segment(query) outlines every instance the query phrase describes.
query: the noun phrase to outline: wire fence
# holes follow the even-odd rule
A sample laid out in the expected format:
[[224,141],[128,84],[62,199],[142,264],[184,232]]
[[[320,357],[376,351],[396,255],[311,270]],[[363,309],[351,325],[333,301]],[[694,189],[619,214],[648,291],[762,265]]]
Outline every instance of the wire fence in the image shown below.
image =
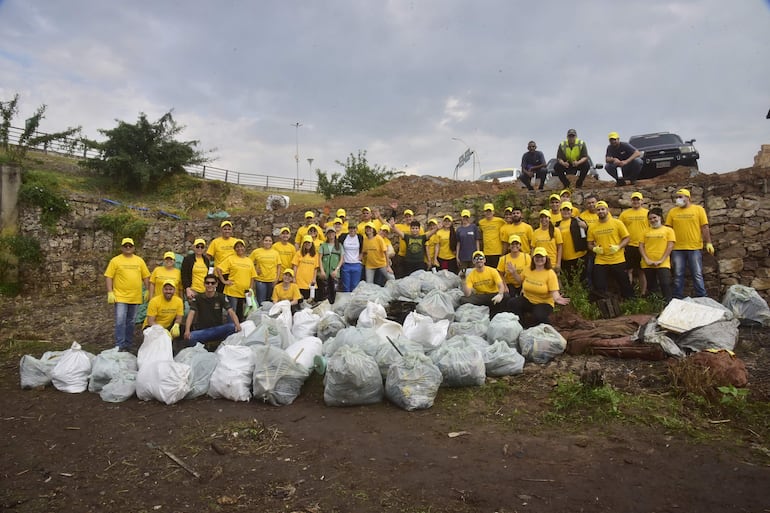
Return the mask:
[[[203,164],[199,165],[184,166],[187,173],[203,179],[220,181],[269,190],[307,192],[313,193],[317,191],[318,180],[301,179],[259,174],[246,173]],[[81,159],[92,158],[101,158],[102,154],[99,150],[85,144],[80,138],[67,138],[60,140],[47,142],[36,147],[30,147],[30,150]],[[8,140],[10,144],[17,144],[24,129],[16,127],[9,127],[9,135]],[[35,132],[34,137],[49,135],[43,132]]]

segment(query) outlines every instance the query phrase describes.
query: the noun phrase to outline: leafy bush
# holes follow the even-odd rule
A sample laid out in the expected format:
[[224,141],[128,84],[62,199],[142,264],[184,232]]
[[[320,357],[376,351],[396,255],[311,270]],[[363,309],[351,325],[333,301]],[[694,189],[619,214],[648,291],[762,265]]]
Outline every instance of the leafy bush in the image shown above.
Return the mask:
[[23,172],[22,179],[22,183],[19,193],[19,199],[22,204],[39,207],[41,209],[40,220],[42,225],[48,228],[53,228],[59,219],[70,212],[71,208],[67,199],[62,196],[55,178],[48,175],[31,171]]
[[122,208],[112,212],[99,216],[96,220],[96,224],[98,228],[111,232],[116,236],[116,243],[124,237],[130,237],[137,243],[143,239],[150,224],[148,221],[140,217],[134,212],[126,208]]
[[324,196],[327,200],[340,195],[353,195],[373,189],[386,183],[393,178],[400,176],[403,172],[392,170],[388,170],[378,165],[370,166],[366,158],[366,151],[359,150],[357,156],[351,153],[344,163],[340,161],[335,162],[344,169],[344,174],[334,173],[330,177],[320,170],[316,170],[318,181],[317,191]]

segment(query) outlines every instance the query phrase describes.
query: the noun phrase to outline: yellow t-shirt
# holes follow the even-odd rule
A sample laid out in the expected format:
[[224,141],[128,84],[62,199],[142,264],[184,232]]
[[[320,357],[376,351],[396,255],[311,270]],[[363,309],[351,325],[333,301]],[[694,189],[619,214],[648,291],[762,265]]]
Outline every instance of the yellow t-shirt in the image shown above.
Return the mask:
[[[592,213],[586,209],[578,216],[585,221],[589,228],[599,222],[598,213]],[[611,216],[609,213],[608,215],[610,218]]]
[[629,246],[633,246],[638,247],[639,243],[642,239],[644,235],[650,228],[648,218],[648,209],[644,208],[635,209],[630,208],[622,211],[618,218],[626,227],[630,236]]
[[379,235],[375,235],[371,238],[364,236],[362,252],[364,253],[365,267],[368,269],[373,269],[382,268],[387,266],[387,259],[386,254],[387,248],[385,240]]
[[163,283],[167,280],[173,280],[175,283],[175,294],[181,296],[181,271],[175,267],[167,268],[161,265],[154,268],[150,277],[150,281],[154,286],[154,293],[153,297],[162,296]]
[[708,224],[708,220],[705,210],[699,205],[691,205],[687,207],[674,207],[667,213],[665,225],[672,227],[675,233],[676,239],[674,250],[699,250],[703,248],[703,241],[701,227]]
[[281,265],[284,270],[292,268],[294,256],[296,252],[296,249],[294,245],[288,242],[284,243],[280,241],[273,244],[272,248],[276,250],[279,253]]
[[521,276],[524,270],[530,267],[531,261],[531,256],[527,253],[520,251],[516,258],[515,258],[509,253],[501,257],[498,263],[497,270],[503,274],[503,278],[506,283],[515,287],[521,287],[522,283],[515,279],[508,269],[508,264],[511,264],[515,269],[517,273]]
[[303,225],[298,228],[298,229],[295,235],[295,242],[296,244],[301,246],[303,237],[308,234],[309,226],[310,225]]
[[104,276],[113,280],[113,290],[117,302],[131,304],[142,304],[142,294],[143,278],[149,278],[150,273],[143,259],[135,255],[128,257],[121,254],[116,256],[111,259],[105,272]]
[[[149,301],[147,309],[147,317],[155,317],[155,323],[165,328],[172,326],[177,316],[182,317],[184,310],[184,305],[182,299],[175,295],[168,302],[163,295],[154,297]],[[145,321],[145,326],[147,325],[147,321]]]
[[534,270],[526,268],[523,275],[522,293],[527,300],[533,304],[548,304],[553,307],[555,303],[551,292],[560,290],[556,273],[552,269]]
[[533,230],[532,226],[522,221],[518,225],[514,224],[506,224],[500,228],[500,238],[502,243],[507,243],[511,235],[518,235],[521,239],[522,252],[527,253],[531,253],[531,243],[533,236]]
[[255,268],[259,269],[257,276],[257,280],[261,282],[276,282],[278,275],[278,267],[281,263],[281,257],[277,250],[270,248],[271,249],[261,248],[257,248],[250,254],[249,258],[254,262]]
[[611,265],[625,262],[624,252],[622,249],[614,254],[609,254],[610,246],[615,245],[619,245],[622,240],[629,235],[628,231],[625,225],[617,219],[607,218],[606,222],[598,222],[588,231],[588,242],[592,241],[603,250],[603,254],[597,254],[594,262],[598,265]]
[[288,289],[284,289],[283,284],[279,283],[274,287],[272,295],[272,300],[274,303],[283,300],[287,300],[292,301],[301,299],[302,295],[296,283],[291,283]]
[[507,223],[501,218],[493,216],[491,219],[483,218],[479,220],[478,225],[482,233],[483,251],[487,256],[498,256],[502,254],[503,247],[500,238],[500,229]]
[[485,265],[481,271],[480,271],[474,267],[472,271],[468,272],[466,278],[466,286],[478,294],[495,294],[499,293],[499,286],[502,282],[502,278],[497,270],[491,267]]
[[307,254],[303,255],[298,251],[294,256],[292,266],[296,266],[295,273],[295,282],[300,289],[309,289],[314,277],[314,270],[320,267],[320,258],[318,252],[313,255]]
[[559,245],[563,245],[563,240],[561,232],[558,227],[554,227],[554,235],[552,239],[548,229],[537,228],[533,232],[533,236],[532,249],[539,247],[545,248],[547,252],[552,266],[557,265],[557,250]]
[[442,259],[447,260],[455,259],[456,255],[454,251],[450,248],[450,233],[449,229],[443,228],[437,231],[435,235],[436,235],[438,244],[438,257]]
[[[357,225],[357,233],[365,238],[366,238],[365,229],[365,225],[368,223],[363,221]],[[375,227],[375,234],[378,234],[382,226],[382,222],[378,219],[372,218],[369,222],[373,223]]]
[[191,286],[192,290],[198,293],[202,293],[205,292],[204,280],[206,275],[208,274],[208,266],[206,266],[204,259],[201,257],[196,257],[195,262],[192,269],[192,281]]
[[[676,237],[673,229],[667,226],[662,226],[658,228],[652,228],[645,233],[642,240],[641,245],[650,260],[658,260],[664,253],[669,242],[676,242]],[[670,268],[670,257],[667,257],[662,264],[656,267],[650,266],[649,267],[642,258],[641,265],[642,268]]]
[[237,238],[231,237],[225,240],[223,237],[218,237],[212,240],[206,252],[214,261],[214,266],[218,266],[224,262],[230,255],[234,255],[234,244]]
[[237,254],[233,254],[219,267],[223,274],[229,274],[229,280],[233,281],[233,285],[226,285],[224,289],[224,294],[232,297],[241,298],[245,298],[245,292],[251,288],[251,280],[256,278],[256,272],[252,260],[245,256],[240,258]]
[[439,244],[439,240],[436,232],[430,236],[426,242],[426,251],[429,259],[428,264],[432,264],[434,259],[435,251],[435,247]]
[[561,232],[563,242],[562,251],[562,261],[569,260],[574,260],[582,257],[586,254],[586,250],[576,251],[574,250],[574,246],[570,229],[573,219],[571,218],[568,220],[562,220],[560,224],[556,229]]

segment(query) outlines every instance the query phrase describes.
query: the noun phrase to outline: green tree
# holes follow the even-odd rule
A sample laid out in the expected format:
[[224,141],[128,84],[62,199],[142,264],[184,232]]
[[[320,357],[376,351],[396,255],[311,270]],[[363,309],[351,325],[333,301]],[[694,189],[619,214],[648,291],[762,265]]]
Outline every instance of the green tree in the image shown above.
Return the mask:
[[115,180],[120,186],[144,190],[152,183],[156,184],[163,178],[172,174],[184,172],[184,166],[204,163],[208,161],[202,152],[196,149],[200,141],[178,141],[174,138],[186,127],[177,125],[170,110],[154,122],[148,121],[146,114],[140,113],[137,123],[131,124],[116,119],[118,125],[112,129],[98,131],[108,139],[98,144],[98,148],[103,154],[98,158],[88,158],[83,162],[86,166]]
[[403,172],[385,168],[378,165],[369,165],[366,156],[366,151],[359,150],[357,156],[351,153],[345,162],[334,161],[344,169],[344,173],[334,173],[329,176],[320,170],[316,170],[318,181],[317,192],[321,194],[327,199],[342,195],[353,195],[370,190],[384,184],[393,178],[403,175]]
[[44,104],[39,107],[32,116],[25,121],[25,126],[14,145],[10,142],[10,136],[13,119],[18,113],[19,94],[16,94],[12,100],[5,102],[0,102],[0,145],[9,159],[18,162],[22,161],[29,149],[42,146],[46,148],[51,142],[60,141],[68,142],[73,147],[80,141],[76,138],[71,137],[81,131],[81,127],[71,127],[63,131],[50,134],[38,134],[37,130],[44,116],[47,106]]

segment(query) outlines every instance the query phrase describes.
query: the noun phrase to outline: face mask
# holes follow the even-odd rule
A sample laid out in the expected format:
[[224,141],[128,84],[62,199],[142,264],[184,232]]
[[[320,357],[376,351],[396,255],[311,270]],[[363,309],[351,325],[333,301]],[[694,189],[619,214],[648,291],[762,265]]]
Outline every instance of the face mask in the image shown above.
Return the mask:
[[676,198],[675,200],[675,204],[680,207],[684,207],[685,205],[685,199],[683,198]]

